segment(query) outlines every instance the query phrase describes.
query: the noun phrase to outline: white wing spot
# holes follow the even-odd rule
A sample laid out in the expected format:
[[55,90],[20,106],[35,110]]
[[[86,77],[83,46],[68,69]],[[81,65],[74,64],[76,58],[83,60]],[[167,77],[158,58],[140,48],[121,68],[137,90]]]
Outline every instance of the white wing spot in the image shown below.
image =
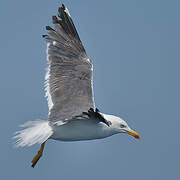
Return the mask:
[[56,46],[57,42],[55,41],[53,41],[53,45]]
[[67,7],[66,6],[64,11],[71,17],[71,16]]

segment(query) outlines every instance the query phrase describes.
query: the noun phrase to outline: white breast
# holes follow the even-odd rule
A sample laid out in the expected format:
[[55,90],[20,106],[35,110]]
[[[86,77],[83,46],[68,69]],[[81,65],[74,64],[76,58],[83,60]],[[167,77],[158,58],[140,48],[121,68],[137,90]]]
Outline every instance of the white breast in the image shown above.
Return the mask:
[[53,130],[54,132],[51,138],[54,139],[64,141],[73,141],[88,140],[104,138],[112,135],[116,133],[109,127],[105,124],[101,122],[97,122],[94,120],[89,120],[85,119],[87,120],[73,120],[63,125],[59,126],[53,126]]

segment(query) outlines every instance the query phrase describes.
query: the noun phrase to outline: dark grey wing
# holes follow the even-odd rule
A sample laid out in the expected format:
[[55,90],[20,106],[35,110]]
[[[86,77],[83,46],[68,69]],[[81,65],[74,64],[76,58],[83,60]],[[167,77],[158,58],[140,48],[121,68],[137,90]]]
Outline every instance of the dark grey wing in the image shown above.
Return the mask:
[[48,102],[49,110],[49,115],[48,120],[52,122],[62,121],[63,122],[69,120],[85,111],[89,111],[89,108],[94,108],[93,85],[92,75],[93,71],[93,66],[89,59],[87,55],[77,32],[70,15],[68,9],[63,5],[59,9],[59,18],[53,15],[53,22],[55,29],[48,26],[46,28],[48,31],[48,35],[42,35],[48,41],[47,48],[47,55],[49,66],[46,75],[46,94]]

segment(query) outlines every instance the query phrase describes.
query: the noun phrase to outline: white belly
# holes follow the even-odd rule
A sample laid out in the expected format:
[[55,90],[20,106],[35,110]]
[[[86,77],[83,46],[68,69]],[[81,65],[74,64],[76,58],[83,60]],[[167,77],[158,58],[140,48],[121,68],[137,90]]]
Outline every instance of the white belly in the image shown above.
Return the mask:
[[54,139],[64,141],[73,141],[88,140],[104,138],[112,135],[115,134],[111,129],[110,127],[109,127],[105,124],[101,122],[98,122],[90,120],[73,120],[63,125],[57,126],[53,126],[53,130],[54,132],[51,138]]

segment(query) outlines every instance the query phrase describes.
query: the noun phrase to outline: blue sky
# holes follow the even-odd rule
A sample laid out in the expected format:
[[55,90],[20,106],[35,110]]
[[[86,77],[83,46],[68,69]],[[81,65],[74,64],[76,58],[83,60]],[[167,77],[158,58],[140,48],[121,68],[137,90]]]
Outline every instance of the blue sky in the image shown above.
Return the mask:
[[[144,180],[160,179],[167,180],[171,179],[178,180],[180,176],[179,168],[180,164],[180,150],[179,131],[180,121],[179,116],[180,98],[179,94],[180,90],[179,78],[180,74],[180,20],[180,1],[176,0],[148,0],[97,1],[71,0],[66,1],[25,1],[21,0],[15,1],[6,0],[0,2],[0,20],[1,24],[0,35],[0,51],[1,55],[0,78],[1,83],[0,92],[1,124],[0,129],[1,151],[0,160],[0,179],[41,179],[45,180],[54,179],[75,179],[84,180],[101,179],[105,180],[114,179],[124,179],[129,180],[133,179]],[[47,119],[48,108],[44,94],[44,77],[46,65],[46,44],[40,35],[45,34],[45,25],[52,25],[51,16],[57,14],[57,8],[63,2],[69,9],[87,52],[94,64],[94,86],[96,106],[103,112],[123,117],[133,129],[140,133],[141,137],[139,141],[127,135],[117,135],[101,140],[67,143],[56,141],[48,141],[43,157],[34,170],[30,166],[30,161],[39,149],[39,145],[29,148],[13,149],[11,137],[18,128],[18,125],[30,120],[39,119]]]

